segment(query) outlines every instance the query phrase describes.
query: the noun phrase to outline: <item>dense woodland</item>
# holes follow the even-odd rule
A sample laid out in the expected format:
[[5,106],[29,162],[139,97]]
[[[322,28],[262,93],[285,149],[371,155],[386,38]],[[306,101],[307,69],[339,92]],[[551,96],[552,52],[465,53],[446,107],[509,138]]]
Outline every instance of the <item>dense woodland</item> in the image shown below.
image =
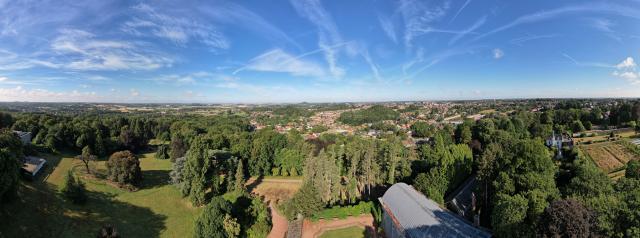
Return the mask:
[[[625,177],[617,181],[611,180],[578,150],[568,151],[566,158],[560,161],[552,159],[554,151],[544,146],[544,140],[554,132],[581,132],[592,128],[637,127],[640,120],[640,102],[625,102],[613,104],[594,104],[587,101],[567,101],[533,112],[516,108],[508,113],[495,112],[478,121],[466,120],[460,125],[430,125],[420,122],[412,126],[413,136],[429,138],[428,142],[415,148],[404,146],[398,134],[385,134],[377,139],[324,133],[317,139],[305,140],[299,132],[292,130],[285,134],[278,133],[270,127],[255,131],[246,115],[227,113],[215,116],[166,116],[148,117],[121,114],[107,115],[84,114],[76,115],[28,113],[0,113],[0,181],[0,196],[3,201],[10,201],[19,183],[20,158],[25,154],[71,151],[82,154],[84,148],[99,157],[135,157],[118,151],[139,152],[156,148],[158,159],[169,159],[174,161],[171,181],[194,206],[206,206],[204,213],[196,222],[197,237],[232,237],[241,236],[260,237],[269,231],[270,223],[266,207],[259,199],[245,193],[244,182],[246,178],[271,175],[303,177],[303,186],[297,194],[279,207],[291,220],[299,214],[309,217],[325,208],[357,204],[362,201],[374,201],[391,185],[397,182],[409,182],[428,197],[444,205],[444,199],[471,175],[476,175],[481,185],[477,190],[479,206],[475,212],[480,214],[482,225],[489,228],[499,237],[561,236],[571,234],[579,236],[640,237],[640,173],[636,162],[629,163]],[[343,113],[338,121],[353,125],[398,119],[399,112],[377,104],[367,109]],[[23,146],[10,130],[28,131],[34,135],[33,146]],[[307,111],[284,107],[275,114],[295,118],[309,116]],[[234,204],[220,197],[231,192],[238,194]],[[151,139],[161,141],[159,146],[148,145]]]

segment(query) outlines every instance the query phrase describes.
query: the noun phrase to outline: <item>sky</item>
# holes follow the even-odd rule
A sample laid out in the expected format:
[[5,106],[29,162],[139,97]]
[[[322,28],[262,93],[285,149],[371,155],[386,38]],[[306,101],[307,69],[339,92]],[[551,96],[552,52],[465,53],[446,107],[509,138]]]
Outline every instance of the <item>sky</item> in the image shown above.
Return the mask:
[[568,0],[458,0],[452,1],[376,0],[322,1],[318,0],[150,1],[118,1],[104,0],[66,1],[0,0],[0,101],[155,103],[275,103],[381,101],[575,97],[640,97],[640,4],[639,0],[600,1]]

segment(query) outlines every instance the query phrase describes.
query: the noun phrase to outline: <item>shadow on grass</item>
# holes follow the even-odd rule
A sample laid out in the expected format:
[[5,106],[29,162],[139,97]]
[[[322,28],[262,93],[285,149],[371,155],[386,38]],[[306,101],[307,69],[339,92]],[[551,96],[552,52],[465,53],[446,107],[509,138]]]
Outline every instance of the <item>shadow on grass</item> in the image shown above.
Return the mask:
[[44,183],[21,183],[18,193],[18,198],[11,203],[0,205],[0,233],[0,237],[94,237],[102,226],[108,224],[114,225],[122,237],[158,237],[161,231],[165,229],[165,221],[167,216],[156,214],[149,209],[118,201],[110,195],[97,192],[87,192],[89,199],[85,205],[75,205],[61,198],[53,185]]
[[142,173],[142,181],[140,185],[140,188],[144,189],[153,188],[155,187],[167,185],[170,181],[169,170],[143,170]]
[[246,187],[247,191],[251,192],[262,182],[264,177],[263,176],[259,176],[254,180],[246,185]]

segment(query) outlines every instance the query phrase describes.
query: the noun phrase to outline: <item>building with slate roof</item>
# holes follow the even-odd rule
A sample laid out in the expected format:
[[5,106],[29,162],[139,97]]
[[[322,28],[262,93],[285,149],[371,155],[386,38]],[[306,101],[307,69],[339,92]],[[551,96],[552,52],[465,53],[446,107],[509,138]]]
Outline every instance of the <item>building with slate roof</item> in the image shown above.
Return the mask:
[[464,219],[443,209],[435,202],[427,198],[412,187],[404,183],[397,183],[390,187],[379,200],[383,209],[383,216],[382,225],[387,238],[458,237],[491,237],[490,233],[480,228],[474,226]]

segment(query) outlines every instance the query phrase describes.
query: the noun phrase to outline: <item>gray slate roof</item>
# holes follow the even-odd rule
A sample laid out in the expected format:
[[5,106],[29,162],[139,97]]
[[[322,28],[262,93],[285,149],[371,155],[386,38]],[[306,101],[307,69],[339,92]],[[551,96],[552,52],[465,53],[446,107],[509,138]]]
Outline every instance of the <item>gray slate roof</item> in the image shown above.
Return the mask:
[[462,218],[443,209],[435,202],[427,198],[412,187],[404,183],[397,183],[390,187],[380,199],[379,199],[387,211],[393,215],[404,229],[407,237],[417,238],[418,237],[492,237],[489,233],[483,230],[479,229],[468,223]]

